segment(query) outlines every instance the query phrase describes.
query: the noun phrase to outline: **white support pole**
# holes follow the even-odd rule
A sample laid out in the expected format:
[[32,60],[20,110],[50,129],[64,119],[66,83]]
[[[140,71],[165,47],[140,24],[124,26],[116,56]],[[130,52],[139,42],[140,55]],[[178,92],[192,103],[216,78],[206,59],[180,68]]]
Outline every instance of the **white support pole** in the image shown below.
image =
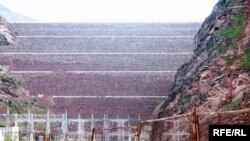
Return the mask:
[[61,124],[61,128],[62,136],[61,141],[65,141],[65,132],[64,134],[65,130],[64,128],[65,124],[64,126],[65,122],[64,124],[65,115],[63,113],[62,115]]
[[68,132],[68,120],[67,111],[66,109],[63,120],[62,123],[63,121],[62,128],[63,136],[63,140],[65,141],[67,137],[66,136]]
[[[103,128],[105,129],[109,128],[109,124],[108,115],[105,115],[104,113],[104,117]],[[104,132],[103,130],[104,141],[109,141],[109,133],[106,129]]]
[[86,136],[85,132],[87,132],[85,128],[85,120],[81,120],[82,128],[82,134],[81,132],[82,136],[82,140],[84,141],[85,140],[87,136]]
[[92,113],[91,118],[91,131],[95,126],[94,119],[94,115]]
[[[128,131],[128,141],[132,141],[132,134],[131,136],[132,132],[130,128]],[[131,126],[130,119],[130,115],[128,115],[128,117],[127,126],[130,127]]]
[[130,121],[130,115],[128,115],[127,124],[129,128],[131,126]]
[[33,117],[34,119],[33,114],[30,113],[30,109],[28,112],[29,123],[29,127],[30,137],[29,136],[30,140],[31,141],[35,140],[34,139],[34,123],[33,119],[34,121]]
[[81,125],[82,125],[81,119],[81,115],[79,113],[78,118],[78,135],[82,133],[82,129]]
[[[125,141],[125,133],[124,129],[120,129],[122,130],[122,141]],[[122,127],[125,127],[125,120],[122,120]]]
[[133,133],[129,132],[128,135],[128,141],[132,141],[132,135],[131,134]]
[[82,123],[81,116],[79,113],[78,120],[78,138],[77,136],[78,140],[77,138],[78,141],[82,141],[82,132],[83,134],[82,127]]
[[[110,128],[110,121],[108,115],[106,115],[106,119],[107,123],[105,124],[107,124],[107,128]],[[110,138],[109,131],[107,131],[107,141],[110,141]]]
[[62,116],[61,121],[61,131],[63,134],[64,130],[63,128],[64,124],[64,114],[60,115]]
[[66,109],[65,114],[65,133],[68,133],[68,111]]
[[31,139],[30,138],[31,128],[30,123],[31,119],[30,114],[30,110],[28,110],[27,119],[28,126],[28,130],[29,134],[27,134],[27,139],[28,137],[30,141]]
[[17,114],[15,114],[15,121],[14,126],[17,127],[18,127],[18,121]]
[[118,135],[118,141],[121,141],[121,129],[118,128],[121,126],[120,120],[118,114],[117,116],[117,121]]
[[7,108],[6,120],[5,118],[6,122],[6,126],[8,129],[9,125],[9,121],[10,123],[9,118],[10,114],[9,105]]
[[47,116],[46,123],[46,134],[50,134],[50,113],[48,109],[47,114],[46,118]]
[[50,136],[51,131],[50,127],[51,129],[50,124],[50,111],[48,109],[47,113],[46,126],[46,136],[49,135]]
[[10,110],[8,105],[7,110],[7,114],[9,115],[10,114]]
[[31,126],[32,124],[32,139],[33,141],[35,136],[34,135],[34,130],[35,132],[34,127],[34,114],[31,114],[32,121]]

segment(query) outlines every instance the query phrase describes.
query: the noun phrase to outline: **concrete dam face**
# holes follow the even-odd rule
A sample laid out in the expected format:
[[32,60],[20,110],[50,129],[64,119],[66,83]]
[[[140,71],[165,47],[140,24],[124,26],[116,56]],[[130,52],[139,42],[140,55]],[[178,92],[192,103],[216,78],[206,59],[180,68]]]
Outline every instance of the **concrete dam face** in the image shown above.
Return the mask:
[[157,104],[165,99],[172,84],[177,69],[187,60],[192,56],[194,47],[194,37],[201,24],[193,23],[171,24],[86,24],[80,23],[76,24],[48,23],[15,23],[13,26],[18,35],[14,44],[8,47],[1,48],[0,63],[8,69],[7,71],[14,76],[22,79],[29,90],[31,95],[41,97],[41,101],[48,105],[53,112],[58,114],[63,113],[67,108],[69,116],[76,117],[80,113],[83,115],[88,115],[103,116],[103,114],[125,116],[129,115],[134,116],[140,115],[145,118],[150,118]]

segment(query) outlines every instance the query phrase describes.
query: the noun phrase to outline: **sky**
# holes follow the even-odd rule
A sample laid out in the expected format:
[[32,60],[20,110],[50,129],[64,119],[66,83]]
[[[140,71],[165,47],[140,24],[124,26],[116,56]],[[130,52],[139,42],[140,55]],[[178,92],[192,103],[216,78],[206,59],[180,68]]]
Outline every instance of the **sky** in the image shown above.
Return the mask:
[[204,20],[211,12],[214,6],[218,0],[1,0],[0,3],[5,6],[14,11],[30,17],[37,20],[49,22],[200,22]]

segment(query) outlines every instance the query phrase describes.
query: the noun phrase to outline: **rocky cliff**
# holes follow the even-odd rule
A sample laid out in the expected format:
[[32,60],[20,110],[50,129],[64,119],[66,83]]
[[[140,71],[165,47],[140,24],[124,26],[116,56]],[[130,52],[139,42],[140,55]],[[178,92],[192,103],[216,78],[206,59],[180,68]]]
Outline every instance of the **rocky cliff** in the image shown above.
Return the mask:
[[16,35],[16,34],[5,20],[5,18],[4,20],[1,16],[0,19],[0,44],[1,46],[6,45],[8,45],[12,43],[15,35]]
[[[210,16],[207,17],[203,23],[195,38],[196,50],[195,48],[193,57],[179,69],[175,77],[175,81],[173,87],[168,95],[168,99],[158,106],[156,110],[158,118],[189,113],[195,108],[198,113],[203,112],[213,112],[235,110],[250,108],[250,25],[250,0],[219,0],[215,6]],[[199,120],[199,138],[202,140],[208,140],[208,124],[217,123],[218,119],[214,119],[211,117],[203,117],[203,121]],[[161,140],[165,133],[175,130],[170,126],[166,129],[165,124],[155,123],[153,127],[153,130],[151,138],[156,141]],[[181,120],[178,124],[182,130],[189,132],[192,130],[189,117]],[[228,122],[234,123],[234,120],[241,117],[236,117],[232,118]],[[189,140],[187,135],[181,140]]]
[[250,4],[250,0],[219,0],[219,1],[214,8],[210,16],[206,18],[195,38],[195,42],[197,47],[194,51],[194,56],[178,70],[175,79],[174,85],[167,100],[157,109],[159,117],[181,114],[189,112],[195,107],[196,107],[198,111],[220,111],[241,109],[243,108],[250,107],[250,48],[249,40],[250,34],[250,20],[249,16]]

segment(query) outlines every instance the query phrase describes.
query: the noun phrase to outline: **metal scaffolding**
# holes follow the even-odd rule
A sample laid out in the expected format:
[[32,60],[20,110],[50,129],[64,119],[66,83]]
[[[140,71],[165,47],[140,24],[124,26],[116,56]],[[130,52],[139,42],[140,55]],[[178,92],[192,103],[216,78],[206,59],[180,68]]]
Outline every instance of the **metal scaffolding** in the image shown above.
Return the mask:
[[[105,130],[98,132],[95,136],[96,141],[110,141],[114,140],[123,141],[132,141],[132,138],[134,138],[134,133],[131,131],[120,129],[120,127],[130,126],[133,123],[137,123],[139,120],[139,118],[132,118],[129,116],[125,118],[122,118],[118,116],[115,118],[111,118],[110,119],[108,115],[104,115],[103,118],[95,118],[93,113],[90,118],[82,118],[79,113],[78,118],[69,118],[66,110],[64,114],[58,115],[60,114],[52,114],[48,110],[46,114],[33,114],[29,110],[27,114],[3,114],[0,116],[5,117],[6,125],[7,126],[13,125],[21,128],[20,132],[26,133],[26,138],[30,141],[35,141],[36,135],[38,133],[43,133],[45,139],[63,141],[70,140],[72,139],[78,141],[89,141],[91,138],[91,132],[93,128],[102,129],[118,128],[114,131]],[[42,131],[37,127],[44,127]],[[23,129],[20,127],[26,125]],[[57,136],[55,135],[55,131],[57,131]],[[54,129],[54,126],[58,127]]]

